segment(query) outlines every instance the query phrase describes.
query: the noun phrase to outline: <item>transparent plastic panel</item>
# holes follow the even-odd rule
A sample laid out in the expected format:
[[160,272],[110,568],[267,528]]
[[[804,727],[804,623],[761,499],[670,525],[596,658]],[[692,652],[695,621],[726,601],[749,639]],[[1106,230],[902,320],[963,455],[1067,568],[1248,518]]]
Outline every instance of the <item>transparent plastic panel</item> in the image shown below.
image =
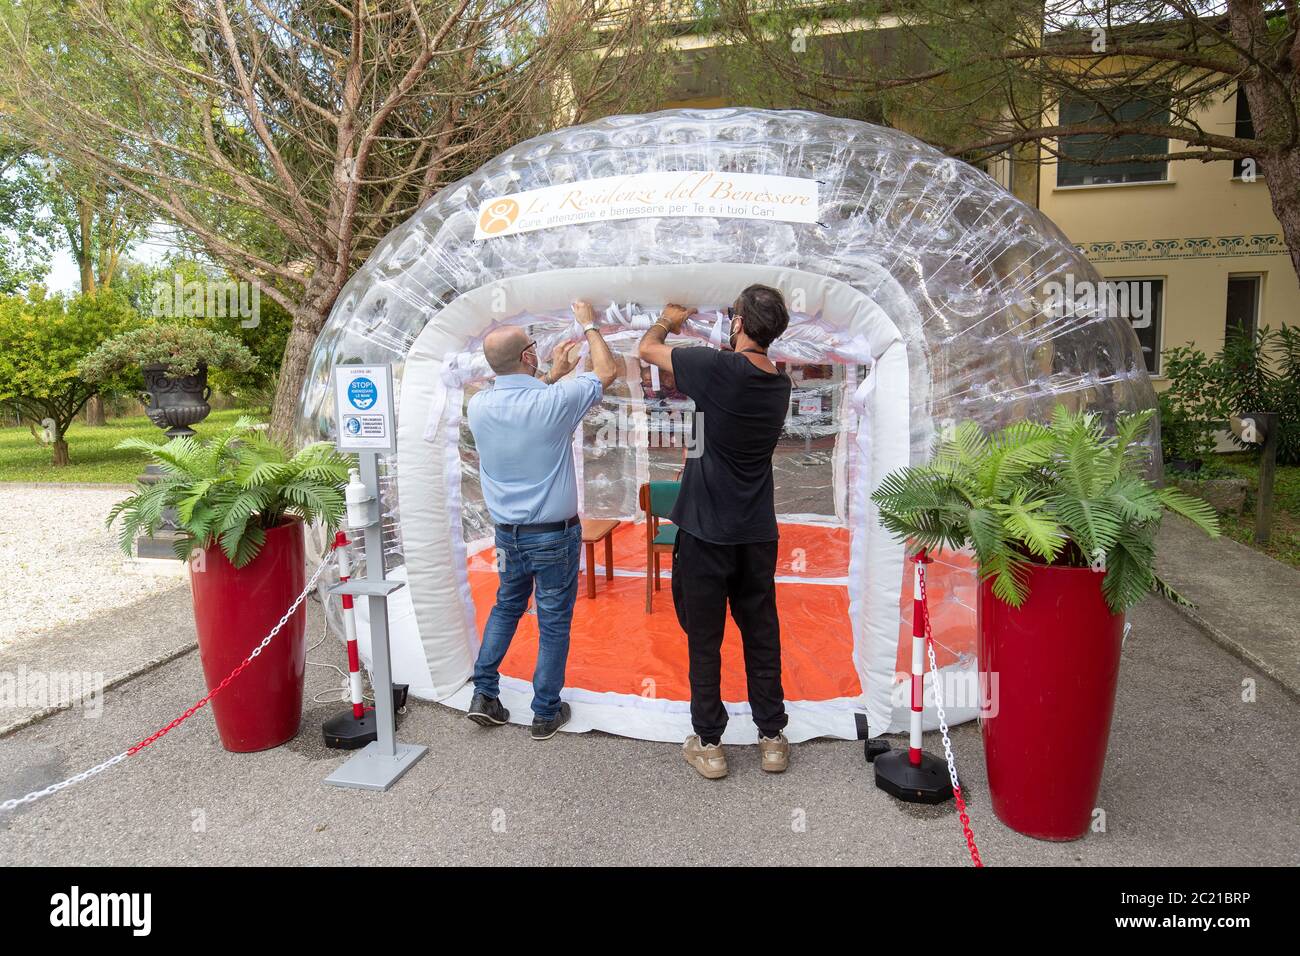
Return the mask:
[[[584,421],[584,478],[587,505],[627,516],[637,509],[635,494],[630,497],[622,484],[639,469],[642,480],[676,480],[694,446],[694,403],[677,389],[672,376],[640,360],[635,353],[644,330],[659,316],[663,303],[650,310],[633,303],[622,307],[624,332],[605,327],[605,337],[623,371]],[[792,397],[775,467],[790,478],[778,482],[778,513],[805,514],[831,520],[838,512],[832,489],[836,440],[844,433],[848,396],[862,374],[859,364],[843,361],[840,350],[848,346],[840,331],[809,315],[793,312],[789,333],[769,350],[779,367],[792,378]],[[501,324],[521,325],[536,343],[545,369],[551,349],[575,339],[575,328],[571,315],[524,315]],[[464,406],[480,388],[490,384],[492,375],[482,355],[480,337],[458,356],[455,383],[464,389]],[[717,347],[713,334],[723,314],[722,308],[705,310],[687,324],[685,344],[674,338],[675,347]],[[461,455],[475,461],[471,436],[462,418]],[[584,350],[580,371],[590,367]]]
[[[838,279],[879,303],[899,327],[908,352],[912,414],[907,423],[912,462],[928,459],[934,434],[946,424],[971,419],[991,429],[1023,418],[1046,419],[1056,403],[1114,414],[1154,406],[1154,396],[1129,319],[1107,311],[1106,302],[1062,309],[1052,286],[1101,281],[1079,251],[1039,212],[1008,194],[988,176],[895,130],[799,111],[669,110],[648,115],[611,117],[521,142],[464,180],[447,187],[384,240],[346,286],[316,344],[301,399],[298,440],[331,439],[336,434],[328,383],[334,365],[343,361],[393,362],[399,384],[407,351],[428,322],[460,295],[499,280],[564,268],[737,263],[783,266]],[[817,225],[704,217],[655,217],[570,225],[482,241],[473,240],[476,211],[484,200],[543,186],[639,172],[729,170],[811,178],[821,183]],[[804,317],[774,350],[796,377],[790,420],[776,458],[778,511],[844,524],[842,441],[835,436],[860,358],[846,353],[832,326]],[[646,453],[600,444],[596,434],[618,416],[654,408],[668,414],[681,400],[668,384],[650,382],[632,354],[637,330],[616,344],[628,371],[583,426],[584,507],[591,514],[634,515],[638,482],[675,475],[681,450],[647,443]],[[471,448],[462,442],[465,502],[461,521],[468,541],[484,531],[481,505],[470,495],[476,464]],[[571,333],[571,316],[534,317],[541,355]],[[691,330],[697,339],[710,339],[711,321],[703,317]],[[390,561],[401,561],[401,536],[393,525]],[[401,472],[392,456],[384,472],[394,481]],[[690,303],[707,312],[728,303]]]

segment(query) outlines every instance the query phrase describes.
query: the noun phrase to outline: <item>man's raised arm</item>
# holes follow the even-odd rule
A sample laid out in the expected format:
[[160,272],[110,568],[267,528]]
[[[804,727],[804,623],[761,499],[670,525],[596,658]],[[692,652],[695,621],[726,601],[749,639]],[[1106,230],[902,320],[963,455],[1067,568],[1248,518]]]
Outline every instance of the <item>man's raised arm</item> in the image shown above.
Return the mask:
[[598,328],[593,308],[588,302],[579,300],[572,303],[572,309],[589,345],[593,372],[601,382],[603,387],[608,388],[618,376],[618,365],[607,343]]
[[698,312],[696,308],[688,308],[674,304],[668,304],[660,316],[643,337],[638,347],[638,356],[644,361],[656,366],[663,371],[672,372],[672,349],[666,345],[666,338],[669,333],[679,333],[688,317]]

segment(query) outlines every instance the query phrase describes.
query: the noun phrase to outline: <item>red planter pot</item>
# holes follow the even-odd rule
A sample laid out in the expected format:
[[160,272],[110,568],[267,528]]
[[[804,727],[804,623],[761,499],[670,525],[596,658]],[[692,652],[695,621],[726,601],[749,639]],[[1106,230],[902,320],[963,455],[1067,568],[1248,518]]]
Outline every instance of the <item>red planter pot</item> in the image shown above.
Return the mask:
[[1101,781],[1115,697],[1125,616],[1111,613],[1100,590],[1103,575],[1090,569],[1035,566],[1028,576],[1029,598],[1016,610],[993,596],[991,579],[981,585],[978,606],[979,636],[978,657],[984,687],[981,722],[992,806],[997,816],[1013,830],[1039,839],[1063,841],[1081,838],[1089,827]]
[[[209,690],[215,688],[266,636],[306,585],[303,525],[294,519],[268,531],[263,548],[252,562],[237,570],[216,545],[208,548],[191,565],[192,592],[202,665]],[[306,653],[306,611],[301,606],[261,654],[210,702],[223,747],[232,752],[251,752],[275,747],[295,737],[301,720]]]

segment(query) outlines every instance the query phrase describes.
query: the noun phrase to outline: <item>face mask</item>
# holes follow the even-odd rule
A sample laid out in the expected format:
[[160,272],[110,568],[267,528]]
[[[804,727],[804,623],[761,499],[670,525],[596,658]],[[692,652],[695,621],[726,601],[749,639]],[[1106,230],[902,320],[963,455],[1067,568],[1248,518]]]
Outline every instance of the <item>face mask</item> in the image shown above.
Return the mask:
[[741,330],[741,324],[739,320],[733,320],[730,333],[729,340],[730,347],[734,352],[736,349],[738,336]]

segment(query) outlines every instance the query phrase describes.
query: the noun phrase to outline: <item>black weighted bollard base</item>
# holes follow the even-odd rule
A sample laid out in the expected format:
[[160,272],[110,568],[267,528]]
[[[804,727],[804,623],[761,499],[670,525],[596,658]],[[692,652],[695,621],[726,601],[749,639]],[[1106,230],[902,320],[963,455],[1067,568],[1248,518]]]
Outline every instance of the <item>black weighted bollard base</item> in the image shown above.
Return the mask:
[[898,749],[878,756],[874,759],[875,781],[878,788],[905,802],[927,804],[937,804],[953,798],[953,791],[946,761],[922,751],[920,766],[914,766],[909,759],[909,749]]
[[324,744],[331,749],[356,750],[377,739],[376,719],[373,710],[366,712],[361,718],[355,717],[351,711],[341,713],[323,723]]
[[[325,745],[332,749],[355,750],[377,739],[377,727],[375,714],[372,709],[367,709],[364,715],[358,718],[349,710],[325,721],[322,726]],[[393,684],[393,709],[397,714],[405,713],[409,692],[409,684]]]

